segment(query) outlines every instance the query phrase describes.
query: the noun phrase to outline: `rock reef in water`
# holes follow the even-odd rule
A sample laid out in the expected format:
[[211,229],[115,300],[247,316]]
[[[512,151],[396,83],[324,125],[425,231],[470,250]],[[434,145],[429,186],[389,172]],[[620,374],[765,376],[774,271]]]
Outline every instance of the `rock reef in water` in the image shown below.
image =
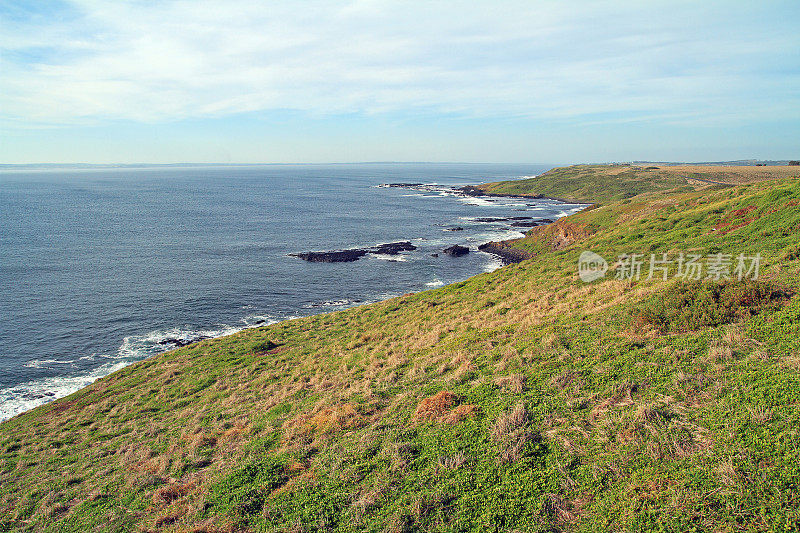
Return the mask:
[[454,245],[443,250],[443,254],[444,253],[452,257],[458,257],[469,253],[469,248],[462,246],[458,245]]
[[489,242],[478,246],[478,250],[496,255],[501,259],[504,265],[521,262],[533,256],[524,250],[523,250],[509,246],[506,242]]
[[335,263],[336,262],[350,262],[355,261],[368,254],[396,255],[404,251],[411,251],[418,248],[409,241],[401,241],[397,242],[381,244],[373,248],[361,249],[352,249],[333,251],[290,253],[290,256],[297,257],[306,261],[313,262]]

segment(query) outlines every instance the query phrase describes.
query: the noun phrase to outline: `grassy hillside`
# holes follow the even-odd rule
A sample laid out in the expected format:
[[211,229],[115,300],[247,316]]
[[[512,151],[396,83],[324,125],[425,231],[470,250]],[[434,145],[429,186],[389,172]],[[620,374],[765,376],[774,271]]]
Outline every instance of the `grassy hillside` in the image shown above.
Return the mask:
[[[517,245],[536,252],[536,258],[442,288],[335,313],[294,320],[188,346],[127,367],[81,391],[0,424],[0,523],[7,529],[67,531],[599,531],[622,530],[697,531],[784,531],[800,529],[800,294],[800,179],[777,179],[733,187],[669,190],[669,183],[644,171],[621,177],[620,191],[645,187],[645,194],[592,209],[532,232]],[[654,279],[626,280],[614,280],[614,258],[623,253],[647,254],[763,254],[759,281],[682,281]],[[605,278],[588,284],[577,279],[577,259],[582,250],[593,250],[609,260],[612,269]]]
[[646,192],[665,191],[703,180],[731,184],[742,184],[754,181],[793,177],[798,175],[797,167],[781,166],[762,167],[744,166],[683,165],[675,166],[586,165],[585,165],[555,168],[539,176],[526,179],[488,183],[475,186],[478,190],[490,194],[561,198],[577,202],[606,203],[626,199]]

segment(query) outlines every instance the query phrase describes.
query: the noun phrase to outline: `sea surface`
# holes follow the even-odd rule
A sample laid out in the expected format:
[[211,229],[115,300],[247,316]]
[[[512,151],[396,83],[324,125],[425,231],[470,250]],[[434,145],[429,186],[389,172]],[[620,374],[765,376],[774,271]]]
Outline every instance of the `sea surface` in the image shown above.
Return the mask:
[[[174,166],[130,168],[13,168],[0,171],[0,421],[70,393],[121,367],[195,339],[218,336],[286,319],[339,309],[445,285],[502,266],[496,257],[475,250],[479,243],[522,236],[503,222],[477,222],[475,218],[521,216],[551,219],[574,212],[583,206],[548,200],[488,199],[455,195],[451,187],[539,174],[550,167],[533,165],[425,164],[357,164],[353,165]],[[288,253],[353,248],[409,240],[419,249],[396,256],[368,255],[353,263],[308,263]],[[471,247],[468,255],[453,259],[440,251],[453,243]],[[380,187],[395,182],[427,183],[425,188]]]

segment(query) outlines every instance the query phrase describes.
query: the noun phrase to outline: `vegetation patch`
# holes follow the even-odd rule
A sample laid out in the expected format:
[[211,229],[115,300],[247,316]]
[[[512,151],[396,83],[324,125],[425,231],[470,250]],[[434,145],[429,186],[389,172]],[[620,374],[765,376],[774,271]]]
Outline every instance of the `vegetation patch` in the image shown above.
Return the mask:
[[730,232],[748,225],[756,219],[756,216],[749,217],[747,216],[758,208],[754,204],[746,207],[735,210],[724,218],[713,227],[719,234],[724,235]]
[[[617,164],[602,168],[583,166],[551,173],[560,190],[593,194],[607,180],[620,180],[595,209],[585,210],[512,244],[529,247],[535,258],[444,287],[360,307],[283,322],[189,345],[133,364],[72,395],[0,423],[0,531],[366,531],[507,532],[692,531],[800,531],[800,295],[800,215],[800,180],[780,180],[772,170],[694,169],[698,185],[685,185],[684,170],[664,166],[647,170]],[[648,257],[683,253],[761,256],[760,281],[684,282],[647,276]],[[582,250],[592,250],[613,265],[620,254],[641,253],[643,267],[640,279],[614,279],[614,272],[589,284],[578,279],[577,264]],[[762,173],[772,173],[770,180],[720,188],[703,181]],[[747,226],[725,235],[713,229],[721,220],[750,220]],[[553,247],[559,228],[575,229],[572,242]]]
[[498,460],[503,463],[513,463],[521,458],[527,445],[533,441],[538,441],[539,437],[530,427],[527,411],[523,403],[518,403],[514,408],[498,417],[491,429],[492,439],[499,445]]
[[212,486],[209,501],[215,513],[222,513],[238,518],[245,518],[254,516],[261,512],[269,495],[289,479],[284,458],[267,455],[235,470],[221,479],[218,483]]
[[684,332],[741,321],[764,312],[776,310],[786,303],[791,295],[790,291],[773,283],[749,280],[716,282],[707,280],[703,281],[677,282],[631,311],[638,324],[646,324],[663,333],[672,332]]
[[450,391],[441,391],[435,395],[424,399],[419,403],[415,411],[414,415],[417,420],[426,421],[433,421],[445,416],[458,401],[458,396]]

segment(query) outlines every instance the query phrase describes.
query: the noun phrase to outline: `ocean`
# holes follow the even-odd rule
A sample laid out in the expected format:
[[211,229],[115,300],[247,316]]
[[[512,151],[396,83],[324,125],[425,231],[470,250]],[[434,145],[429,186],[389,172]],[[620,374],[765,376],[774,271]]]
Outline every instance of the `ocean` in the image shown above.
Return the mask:
[[[455,186],[541,174],[550,167],[535,165],[431,164],[354,164],[350,165],[163,166],[103,168],[7,168],[0,171],[0,421],[77,390],[126,365],[197,339],[219,336],[281,320],[335,310],[449,284],[502,265],[496,257],[475,250],[483,242],[519,237],[526,228],[512,228],[508,222],[482,222],[475,219],[520,216],[555,219],[583,207],[554,201],[463,197],[453,192]],[[351,263],[315,263],[292,257],[290,253],[367,247],[397,241],[411,241],[418,249],[395,255],[369,254]],[[440,252],[454,243],[470,247],[470,254],[452,258]],[[427,187],[380,187],[397,182],[431,184]]]

